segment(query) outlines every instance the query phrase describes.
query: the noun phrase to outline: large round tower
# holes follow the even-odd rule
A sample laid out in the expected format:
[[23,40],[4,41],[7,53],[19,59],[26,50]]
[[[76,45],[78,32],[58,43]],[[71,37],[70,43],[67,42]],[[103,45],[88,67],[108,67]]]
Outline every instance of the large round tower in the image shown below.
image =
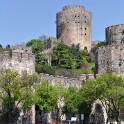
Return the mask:
[[92,16],[90,12],[86,11],[84,7],[82,6],[65,6],[62,11],[58,12],[56,15],[57,38],[58,39],[62,41],[67,45],[75,44],[75,45],[79,43],[81,49],[87,49],[89,52],[91,48],[92,25],[91,23],[92,19]]

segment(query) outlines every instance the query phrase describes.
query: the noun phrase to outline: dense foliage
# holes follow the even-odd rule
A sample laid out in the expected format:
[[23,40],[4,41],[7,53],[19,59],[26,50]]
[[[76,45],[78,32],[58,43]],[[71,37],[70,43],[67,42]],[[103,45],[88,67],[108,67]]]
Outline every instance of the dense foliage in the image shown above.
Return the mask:
[[54,47],[53,51],[52,66],[56,66],[57,68],[70,69],[82,69],[82,70],[86,69],[89,65],[88,63],[92,62],[91,61],[89,55],[89,53],[85,50],[80,50],[80,46],[79,44],[75,45],[74,44],[70,47],[66,45],[62,42],[60,42],[55,46],[57,47]]
[[121,77],[115,75],[109,74],[104,74],[106,75],[101,75],[96,78],[96,80],[89,80],[83,85],[82,90],[84,98],[86,98],[85,101],[90,104],[94,102],[94,100],[98,99],[102,101],[101,102],[106,111],[108,116],[108,120],[112,119],[116,119],[116,121],[118,121],[124,111],[124,103],[123,105],[124,99],[124,79]]
[[[30,41],[27,42],[26,46],[28,46],[32,47],[32,50],[35,55],[36,65],[35,64],[36,72],[41,73],[46,73],[54,75],[56,74],[56,70],[55,72],[56,69],[58,74],[59,71],[57,70],[64,69],[75,69],[84,70],[79,72],[84,73],[93,73],[93,69],[91,69],[91,64],[89,63],[94,63],[94,61],[92,61],[92,57],[90,55],[87,51],[88,50],[80,50],[80,46],[79,44],[70,46],[70,47],[66,45],[62,42],[58,41],[54,42],[53,40],[54,45],[55,45],[53,49],[50,54],[51,54],[52,58],[51,63],[51,67],[50,64],[49,65],[47,56],[45,55],[43,51],[46,50],[46,45],[47,37],[45,36],[41,36],[40,39],[34,39]],[[78,74],[76,70],[75,73],[77,73]]]
[[36,89],[35,100],[36,105],[38,105],[41,111],[42,110],[43,111],[48,111],[46,110],[51,111],[57,106],[57,100],[58,98],[56,88],[50,84],[47,80],[42,80],[42,83],[39,85],[37,91]]
[[47,58],[43,53],[43,52],[46,48],[46,43],[47,37],[43,35],[42,37],[41,35],[39,39],[32,39],[32,40],[27,42],[26,45],[27,46],[32,47],[32,51],[35,55],[35,64],[36,62],[35,67],[36,72],[41,73],[55,74],[55,72],[54,67],[49,66],[48,63]]
[[38,79],[37,75],[27,75],[27,73],[22,73],[24,74],[20,75],[16,72],[12,71],[8,69],[0,76],[0,88],[1,86],[0,95],[0,99],[2,104],[2,108],[0,112],[0,122],[4,124],[11,124],[16,123],[17,120],[19,116],[20,108],[20,103],[22,108],[27,109],[31,107],[34,102],[32,100],[30,105],[28,102],[31,98],[31,96],[33,92],[33,88],[30,88],[34,86],[34,85],[38,80]]

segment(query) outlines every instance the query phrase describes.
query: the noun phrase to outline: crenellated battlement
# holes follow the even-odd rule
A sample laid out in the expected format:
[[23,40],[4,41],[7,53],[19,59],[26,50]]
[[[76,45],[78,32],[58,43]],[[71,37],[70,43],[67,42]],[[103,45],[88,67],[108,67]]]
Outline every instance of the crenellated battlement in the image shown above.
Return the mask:
[[67,11],[71,12],[80,11],[80,12],[85,11],[85,7],[78,5],[73,5],[71,6],[67,5],[69,6],[64,6],[63,8],[63,12],[64,11],[68,12]]

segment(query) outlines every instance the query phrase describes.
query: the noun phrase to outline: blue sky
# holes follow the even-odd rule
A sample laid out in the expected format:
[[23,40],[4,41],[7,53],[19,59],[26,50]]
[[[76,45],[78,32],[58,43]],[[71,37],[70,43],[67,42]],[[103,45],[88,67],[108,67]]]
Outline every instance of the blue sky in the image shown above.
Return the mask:
[[39,38],[39,36],[43,35],[55,37],[56,35],[56,23],[55,25],[56,17],[56,13],[61,10],[63,6],[68,5],[82,5],[88,10],[93,13],[92,14],[92,39],[93,41],[98,40],[104,40],[105,38],[105,28],[112,25],[124,23],[124,0],[0,0],[0,44],[1,44],[5,47],[7,44],[14,45],[27,42],[28,41],[35,38]]

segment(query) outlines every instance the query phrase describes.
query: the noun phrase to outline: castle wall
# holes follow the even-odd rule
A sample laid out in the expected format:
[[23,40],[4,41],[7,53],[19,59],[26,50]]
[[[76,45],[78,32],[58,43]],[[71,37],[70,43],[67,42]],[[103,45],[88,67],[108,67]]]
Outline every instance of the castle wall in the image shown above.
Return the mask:
[[120,25],[115,25],[107,27],[106,30],[106,41],[108,44],[112,44],[110,43],[116,41],[116,42],[120,41],[124,41],[124,24],[118,24]]
[[59,39],[65,43],[65,44],[70,46],[71,44],[75,44],[75,45],[79,43],[81,48],[82,49],[87,48],[89,52],[91,48],[91,37],[92,33],[91,24],[92,16],[90,12],[86,11],[84,7],[82,6],[65,6],[62,11],[61,11],[56,14],[56,18],[57,22],[56,20],[57,34],[57,39]]
[[0,67],[1,71],[9,68],[12,70],[16,71],[20,73],[24,71],[27,71],[27,73],[32,74],[35,72],[35,57],[32,53],[31,48],[27,48],[27,47],[20,45],[16,45],[18,46],[13,47],[11,54],[10,51],[5,51],[2,53],[0,53]]
[[112,44],[107,46],[102,47],[97,50],[97,55],[96,66],[98,69],[97,73],[99,74],[100,73],[107,73],[112,72],[121,76],[124,76],[124,55],[123,57],[124,53],[124,44],[123,42],[121,43],[122,42],[118,43],[116,42]]
[[56,85],[58,83],[64,84],[62,85],[67,88],[70,86],[74,86],[78,88],[82,86],[83,81],[85,81],[91,78],[94,78],[94,75],[92,74],[83,74],[78,78],[71,78],[60,76],[56,76],[42,73],[40,75],[41,79],[46,80],[48,80],[52,85]]

